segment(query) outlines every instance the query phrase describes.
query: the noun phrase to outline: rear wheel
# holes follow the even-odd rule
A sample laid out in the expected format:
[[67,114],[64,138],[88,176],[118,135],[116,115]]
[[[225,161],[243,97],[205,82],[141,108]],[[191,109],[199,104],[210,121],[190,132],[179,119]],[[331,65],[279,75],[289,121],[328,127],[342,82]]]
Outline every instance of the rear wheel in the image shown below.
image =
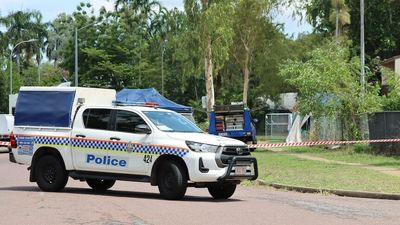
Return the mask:
[[223,183],[221,184],[217,184],[209,186],[208,189],[209,193],[211,194],[214,199],[227,199],[231,197],[234,193],[236,189],[236,184],[228,183]]
[[46,155],[40,158],[39,158],[36,164],[35,173],[36,182],[41,190],[49,192],[56,192],[62,190],[66,186],[68,179],[68,175],[62,163],[56,156],[50,155]]
[[113,180],[95,179],[87,179],[86,181],[89,186],[94,190],[99,191],[103,191],[107,190],[112,187],[115,183],[117,181]]
[[184,169],[182,165],[174,161],[165,161],[161,166],[158,171],[157,178],[157,182],[160,193],[163,198],[170,200],[175,200],[182,199],[186,192],[187,188],[187,177]]

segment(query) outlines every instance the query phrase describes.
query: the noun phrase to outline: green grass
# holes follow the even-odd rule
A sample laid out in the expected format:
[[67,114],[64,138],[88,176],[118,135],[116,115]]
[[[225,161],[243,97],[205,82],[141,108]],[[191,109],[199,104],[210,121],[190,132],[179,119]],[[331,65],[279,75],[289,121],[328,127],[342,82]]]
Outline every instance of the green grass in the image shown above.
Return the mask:
[[261,142],[276,143],[284,143],[286,139],[286,136],[269,136],[261,135],[257,135],[257,140],[260,144]]
[[383,166],[396,168],[400,168],[400,156],[394,156],[390,157],[386,156],[373,154],[373,152],[365,145],[354,145],[333,150],[316,147],[299,147],[285,148],[283,149],[294,153],[305,154],[315,156],[327,159],[352,163],[358,163],[371,165],[378,166]]
[[315,161],[300,159],[294,156],[291,156],[286,153],[277,153],[265,150],[258,150],[252,154],[258,159],[259,173],[259,178],[269,183],[278,183],[288,185],[303,186],[317,188],[340,189],[356,191],[367,191],[393,193],[400,193],[400,177],[391,176],[376,171],[352,166],[344,165],[332,164]]

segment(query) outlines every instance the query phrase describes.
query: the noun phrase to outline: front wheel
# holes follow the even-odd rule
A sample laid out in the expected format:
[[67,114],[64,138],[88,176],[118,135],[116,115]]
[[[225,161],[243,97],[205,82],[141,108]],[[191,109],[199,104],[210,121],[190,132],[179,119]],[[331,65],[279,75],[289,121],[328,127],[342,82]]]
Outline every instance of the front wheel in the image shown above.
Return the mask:
[[40,189],[44,191],[51,192],[56,192],[62,190],[66,186],[68,179],[68,175],[60,159],[52,155],[46,155],[38,159],[35,170],[35,175],[36,181]]
[[158,171],[157,180],[158,187],[161,195],[164,199],[173,200],[177,200],[182,199],[186,192],[187,188],[187,177],[183,168],[182,165],[174,161],[167,161],[162,164]]
[[214,199],[227,199],[231,197],[234,193],[236,189],[236,184],[228,183],[223,183],[221,184],[217,184],[209,186],[208,189],[209,193],[211,194]]

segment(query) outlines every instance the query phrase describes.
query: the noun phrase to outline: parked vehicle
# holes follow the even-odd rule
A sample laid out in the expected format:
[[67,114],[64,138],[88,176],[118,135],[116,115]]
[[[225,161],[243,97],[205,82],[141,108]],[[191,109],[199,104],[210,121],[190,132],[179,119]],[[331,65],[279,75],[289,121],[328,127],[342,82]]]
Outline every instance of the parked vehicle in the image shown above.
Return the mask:
[[188,186],[208,188],[211,195],[217,199],[226,199],[233,195],[237,184],[244,180],[254,180],[258,177],[257,160],[251,156],[246,144],[237,140],[205,134],[192,122],[176,112],[155,107],[133,106],[118,106],[110,104],[115,97],[115,91],[111,90],[86,88],[46,88],[24,87],[20,90],[16,110],[14,134],[11,135],[11,146],[10,161],[28,165],[30,170],[30,182],[36,182],[42,191],[58,191],[64,188],[69,177],[87,182],[92,189],[102,191],[111,188],[117,180],[148,182],[152,185],[157,185],[162,196],[167,199],[179,199],[183,197]]
[[208,132],[211,134],[237,139],[244,142],[248,144],[257,144],[256,134],[256,130],[250,113],[250,109],[241,104],[237,105],[227,105],[215,106],[213,111],[210,113],[209,126]]
[[6,114],[0,114],[0,141],[9,141],[10,137],[10,133],[12,132],[14,125],[14,118],[12,115]]

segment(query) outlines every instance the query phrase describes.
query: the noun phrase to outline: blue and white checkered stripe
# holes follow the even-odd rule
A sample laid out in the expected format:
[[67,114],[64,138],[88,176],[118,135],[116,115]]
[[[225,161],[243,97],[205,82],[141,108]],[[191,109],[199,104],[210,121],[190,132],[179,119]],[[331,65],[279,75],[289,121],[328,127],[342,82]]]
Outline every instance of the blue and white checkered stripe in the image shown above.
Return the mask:
[[109,142],[94,140],[77,139],[73,139],[72,141],[72,145],[73,147],[84,148],[94,149],[105,150],[109,150],[126,151],[127,147],[127,145],[126,143],[114,142]]
[[155,154],[164,155],[162,154],[176,155],[182,157],[186,155],[189,151],[190,150],[176,149],[178,148],[168,147],[159,146],[145,145],[134,145],[134,147],[133,152],[149,154]]
[[35,144],[46,145],[61,145],[65,146],[69,145],[70,141],[70,139],[65,137],[57,137],[41,136],[37,136],[34,138],[34,142]]
[[[74,139],[70,140],[69,138],[63,137],[37,136],[33,138],[35,144],[44,145],[56,145],[67,146],[71,143],[72,146],[78,148],[83,148],[97,150],[112,150],[117,151],[128,152],[128,143],[119,142],[115,142],[95,140],[79,139]],[[131,144],[130,148],[133,153],[151,154],[160,155],[168,154],[177,156],[182,157],[189,153],[189,150],[176,148],[172,147],[158,146],[151,145]]]

